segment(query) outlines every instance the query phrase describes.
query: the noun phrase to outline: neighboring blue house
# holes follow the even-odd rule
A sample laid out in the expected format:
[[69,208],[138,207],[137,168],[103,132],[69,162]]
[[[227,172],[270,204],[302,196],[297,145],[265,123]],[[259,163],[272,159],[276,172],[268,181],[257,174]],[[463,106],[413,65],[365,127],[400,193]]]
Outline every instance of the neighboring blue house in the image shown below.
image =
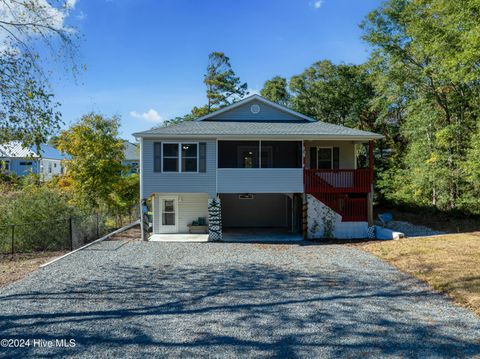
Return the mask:
[[39,174],[42,179],[47,180],[52,178],[53,176],[63,174],[64,170],[62,160],[68,159],[68,156],[63,154],[53,147],[46,144],[40,144],[38,152],[34,145],[30,148],[23,146],[21,142],[13,141],[8,143],[0,145],[0,170],[6,172],[14,173],[19,176],[23,176],[29,173]]
[[[321,122],[270,101],[258,95],[254,95],[196,120],[133,134],[140,142],[140,170],[141,200],[153,199],[153,237],[160,238],[167,233],[188,233],[191,224],[203,218],[212,223],[217,218],[212,210],[212,200],[219,198],[221,205],[221,225],[225,228],[264,227],[303,233],[305,237],[314,238],[332,235],[338,238],[364,238],[368,236],[368,225],[372,223],[373,141],[384,137],[378,134]],[[357,168],[357,152],[366,144],[369,149],[369,168]]]
[[129,142],[130,141],[124,141],[124,160],[122,161],[122,165],[126,166],[128,169],[128,173],[131,174],[138,173],[139,171],[139,151],[138,144],[134,144]]

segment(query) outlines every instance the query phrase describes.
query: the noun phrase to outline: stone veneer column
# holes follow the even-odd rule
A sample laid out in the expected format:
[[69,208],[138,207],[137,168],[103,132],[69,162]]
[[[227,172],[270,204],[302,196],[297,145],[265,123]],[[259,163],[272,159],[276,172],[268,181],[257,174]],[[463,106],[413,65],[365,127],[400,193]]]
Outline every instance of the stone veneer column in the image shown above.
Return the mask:
[[223,237],[222,236],[221,208],[221,202],[219,197],[215,197],[217,198],[212,198],[208,200],[208,205],[209,221],[208,221],[209,239],[211,241],[221,241]]

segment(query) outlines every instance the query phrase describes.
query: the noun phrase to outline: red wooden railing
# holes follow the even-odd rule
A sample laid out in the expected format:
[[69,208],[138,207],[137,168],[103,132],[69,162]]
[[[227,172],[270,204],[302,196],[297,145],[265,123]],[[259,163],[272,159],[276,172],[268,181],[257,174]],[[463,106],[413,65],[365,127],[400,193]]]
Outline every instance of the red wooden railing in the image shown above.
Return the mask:
[[354,198],[348,197],[350,196],[346,194],[330,193],[324,193],[322,194],[314,194],[314,198],[315,197],[333,210],[338,213],[342,216],[342,221],[367,221],[368,219],[367,197]]
[[371,174],[369,169],[358,169],[354,170],[340,169],[334,169],[330,170],[326,169],[304,169],[304,183],[305,193],[309,194],[324,193],[369,193],[371,186]]

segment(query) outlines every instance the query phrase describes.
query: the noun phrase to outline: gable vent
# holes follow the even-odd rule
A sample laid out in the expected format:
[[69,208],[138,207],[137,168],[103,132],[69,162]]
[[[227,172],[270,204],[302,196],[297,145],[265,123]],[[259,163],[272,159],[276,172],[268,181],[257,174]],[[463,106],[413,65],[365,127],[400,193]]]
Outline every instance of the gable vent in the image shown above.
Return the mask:
[[253,114],[258,114],[260,111],[260,106],[258,104],[255,104],[251,105],[250,109]]

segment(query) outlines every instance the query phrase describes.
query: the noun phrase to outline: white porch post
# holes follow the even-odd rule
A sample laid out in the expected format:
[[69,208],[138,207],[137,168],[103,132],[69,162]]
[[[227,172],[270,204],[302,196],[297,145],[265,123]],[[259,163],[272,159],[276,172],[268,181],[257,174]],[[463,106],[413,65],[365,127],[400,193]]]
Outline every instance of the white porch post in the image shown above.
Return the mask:
[[140,184],[139,203],[140,219],[141,239],[143,240],[147,240],[146,235],[145,237],[144,214],[144,208],[143,187],[143,139],[141,136],[139,141],[140,147],[139,165],[140,169]]

